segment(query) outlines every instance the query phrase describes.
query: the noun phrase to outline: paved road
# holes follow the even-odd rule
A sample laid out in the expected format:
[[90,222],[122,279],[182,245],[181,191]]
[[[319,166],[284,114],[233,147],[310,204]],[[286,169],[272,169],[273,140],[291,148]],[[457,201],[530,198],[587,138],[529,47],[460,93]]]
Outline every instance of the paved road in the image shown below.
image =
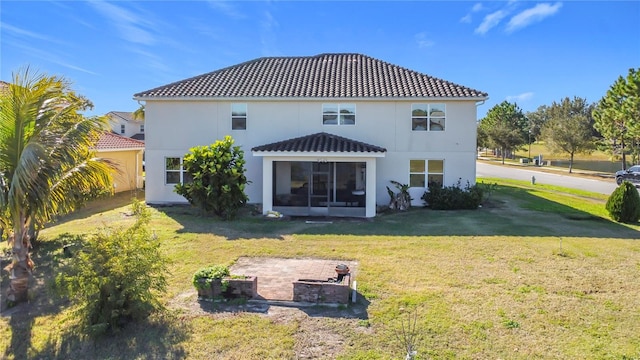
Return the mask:
[[558,174],[542,172],[528,169],[522,169],[511,166],[504,166],[488,164],[483,162],[476,162],[476,175],[478,178],[485,177],[491,177],[530,181],[534,175],[537,184],[546,184],[560,186],[570,188],[575,188],[608,195],[612,193],[617,186],[613,179],[607,179],[601,180]]

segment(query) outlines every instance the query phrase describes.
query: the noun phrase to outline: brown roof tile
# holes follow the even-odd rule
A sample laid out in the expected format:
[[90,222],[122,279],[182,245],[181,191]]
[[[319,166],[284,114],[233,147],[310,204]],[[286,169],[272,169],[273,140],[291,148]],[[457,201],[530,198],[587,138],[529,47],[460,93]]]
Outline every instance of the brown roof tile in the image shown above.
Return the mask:
[[327,133],[323,132],[314,134],[273,143],[251,148],[255,152],[357,152],[361,153],[366,152],[385,153],[386,149],[381,147],[350,139]]
[[484,99],[488,96],[486,93],[446,81],[360,54],[321,54],[316,56],[300,57],[265,57],[246,62],[135,94],[134,98],[175,98],[184,97],[207,98],[261,98],[391,98],[435,97]]
[[96,148],[98,150],[106,150],[129,149],[144,149],[145,143],[140,141],[108,132],[104,132],[101,136],[97,143]]

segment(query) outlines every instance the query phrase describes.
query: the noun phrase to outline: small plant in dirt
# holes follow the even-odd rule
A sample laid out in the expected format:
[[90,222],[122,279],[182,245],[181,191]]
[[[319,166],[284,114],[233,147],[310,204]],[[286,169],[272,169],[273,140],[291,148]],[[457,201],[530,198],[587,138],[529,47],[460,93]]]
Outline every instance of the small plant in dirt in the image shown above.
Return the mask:
[[442,187],[435,183],[429,184],[429,190],[423,194],[422,198],[428,206],[435,210],[477,209],[483,199],[484,190],[479,184],[472,185],[467,181],[466,187],[462,188],[460,178],[455,185]]
[[192,278],[192,283],[197,290],[204,290],[211,287],[212,282],[218,280],[222,281],[222,291],[226,291],[226,287],[228,286],[228,281],[223,281],[222,280],[226,278],[230,277],[230,272],[228,267],[223,265],[212,265],[214,266],[205,267],[200,269],[195,272]]
[[640,218],[640,196],[637,190],[633,184],[625,180],[619,187],[615,189],[606,202],[606,209],[613,220],[626,223],[636,223]]
[[65,261],[61,266],[55,280],[55,287],[61,295],[66,296],[79,305],[79,313],[82,324],[88,334],[95,336],[117,331],[130,321],[144,318],[163,307],[160,301],[160,296],[166,289],[167,261],[160,250],[160,243],[148,229],[150,212],[143,206],[134,200],[133,211],[136,215],[136,221],[129,229],[105,229],[83,241],[79,251]]
[[[417,348],[420,331],[417,325],[418,315],[417,308],[412,311],[406,311],[407,319],[401,319],[400,327],[394,330],[395,338],[405,354],[405,360],[411,360],[416,359],[417,353]],[[400,312],[405,312],[403,308]]]
[[244,191],[248,181],[245,175],[244,161],[244,153],[239,146],[233,146],[234,141],[230,136],[226,136],[224,140],[220,140],[211,145],[191,148],[189,153],[184,156],[183,165],[185,171],[192,177],[192,181],[186,181],[175,186],[175,192],[185,197],[191,204],[200,208],[208,213],[212,213],[226,220],[233,219],[237,213],[247,202],[248,198]]

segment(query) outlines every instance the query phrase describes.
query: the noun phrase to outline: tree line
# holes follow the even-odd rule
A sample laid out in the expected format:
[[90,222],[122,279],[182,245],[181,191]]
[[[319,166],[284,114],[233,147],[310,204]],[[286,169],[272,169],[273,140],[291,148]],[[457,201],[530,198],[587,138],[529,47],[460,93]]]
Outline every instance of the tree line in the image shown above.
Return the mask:
[[532,112],[524,113],[516,104],[505,101],[491,108],[485,117],[478,122],[477,133],[478,147],[498,149],[504,164],[505,155],[533,142],[542,140],[551,151],[569,155],[569,172],[572,172],[574,154],[589,153],[597,149],[610,153],[614,157],[619,157],[622,164],[622,168],[626,170],[628,154],[634,164],[640,162],[640,68],[636,69],[631,68],[626,77],[621,76],[613,83],[605,95],[598,102],[590,104],[581,97],[565,98],[548,106],[542,105]]

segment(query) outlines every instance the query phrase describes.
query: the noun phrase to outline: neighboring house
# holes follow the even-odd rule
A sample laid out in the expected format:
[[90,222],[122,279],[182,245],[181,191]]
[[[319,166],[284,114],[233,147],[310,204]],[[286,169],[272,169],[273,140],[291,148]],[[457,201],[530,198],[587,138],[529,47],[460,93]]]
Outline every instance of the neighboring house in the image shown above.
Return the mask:
[[119,192],[132,190],[143,188],[144,184],[143,167],[142,167],[145,144],[140,141],[126,137],[111,133],[105,132],[100,138],[96,146],[97,156],[108,159],[116,163],[117,171],[113,174],[114,182],[114,191]]
[[430,182],[451,185],[460,181],[475,184],[476,133],[477,107],[489,97],[486,93],[433,77],[360,54],[322,54],[308,57],[264,57],[134,94],[134,99],[145,102],[146,132],[146,201],[151,204],[187,202],[184,198],[174,192],[174,185],[188,178],[181,165],[183,157],[191,147],[210,144],[230,134],[244,151],[249,184],[246,189],[250,203],[262,203],[263,212],[274,210],[291,215],[374,217],[377,205],[389,205],[387,186],[395,190],[390,181],[409,184],[414,205],[422,205],[420,198]]
[[133,112],[110,111],[107,115],[110,119],[111,128],[113,133],[138,140],[145,142],[145,133],[144,129],[145,123],[144,119],[133,119]]

